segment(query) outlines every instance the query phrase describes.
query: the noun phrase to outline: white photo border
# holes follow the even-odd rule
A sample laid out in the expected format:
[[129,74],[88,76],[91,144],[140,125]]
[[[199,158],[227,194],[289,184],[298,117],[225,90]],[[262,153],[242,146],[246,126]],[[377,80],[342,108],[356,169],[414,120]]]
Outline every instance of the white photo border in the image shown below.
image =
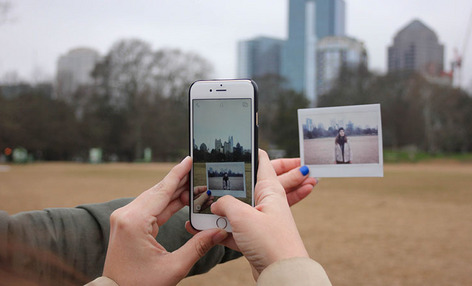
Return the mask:
[[309,116],[314,117],[317,115],[334,114],[339,114],[365,112],[376,112],[378,131],[378,153],[379,163],[357,164],[323,164],[307,165],[310,171],[310,176],[322,178],[323,177],[384,177],[383,166],[383,156],[382,131],[380,104],[367,104],[365,105],[358,105],[335,107],[309,108],[307,109],[298,109],[298,120],[299,134],[300,154],[301,164],[305,166],[305,156],[304,143],[303,126],[304,122]]

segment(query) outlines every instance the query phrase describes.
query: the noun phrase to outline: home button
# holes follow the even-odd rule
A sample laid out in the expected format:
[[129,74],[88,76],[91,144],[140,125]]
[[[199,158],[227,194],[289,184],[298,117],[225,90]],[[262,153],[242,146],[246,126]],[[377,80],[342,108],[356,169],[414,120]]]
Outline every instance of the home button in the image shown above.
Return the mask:
[[217,227],[221,229],[225,229],[226,228],[228,223],[227,222],[226,218],[222,217],[221,217],[217,219],[216,223]]

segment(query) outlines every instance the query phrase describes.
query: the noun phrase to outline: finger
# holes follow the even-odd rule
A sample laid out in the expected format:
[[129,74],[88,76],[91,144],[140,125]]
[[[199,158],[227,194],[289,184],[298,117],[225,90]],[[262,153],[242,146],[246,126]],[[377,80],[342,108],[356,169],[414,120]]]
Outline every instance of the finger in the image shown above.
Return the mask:
[[194,187],[194,195],[197,195],[206,191],[207,190],[207,186],[196,186],[198,187]]
[[288,203],[290,207],[291,206],[294,205],[299,202],[305,198],[312,192],[313,188],[313,186],[309,184],[305,185],[304,185],[297,189],[293,191],[286,194]]
[[[172,169],[163,180],[153,187],[146,191],[136,198],[133,202],[136,208],[147,214],[150,214],[156,216],[164,209],[175,194],[176,197],[181,195],[185,188],[179,188],[183,181],[188,180],[188,172],[191,170],[192,160],[188,155],[182,162],[172,168]],[[178,190],[177,194],[174,193]]]
[[279,175],[287,172],[298,167],[300,167],[300,158],[281,158],[283,159],[279,159],[271,160],[271,163],[277,175]]
[[185,226],[186,229],[190,234],[195,235],[201,231],[199,231],[197,230],[193,228],[193,227],[189,221],[186,221]]
[[212,229],[208,230],[202,231],[196,234],[181,247],[172,253],[172,256],[176,264],[188,273],[192,266],[202,257],[214,246],[218,244],[224,240],[228,236],[227,232],[221,229]]
[[259,150],[258,158],[259,162],[257,177],[258,181],[260,181],[266,179],[276,178],[276,174],[270,162],[269,158],[267,154],[264,150],[260,149]]
[[238,218],[239,219],[246,217],[250,217],[248,215],[256,211],[254,208],[230,195],[227,195],[222,197],[215,202],[211,206],[211,212],[217,215],[227,217],[227,218],[232,226]]
[[185,206],[180,199],[176,199],[172,201],[160,212],[160,213],[157,217],[157,222],[159,226],[161,226],[174,214]]
[[186,193],[185,191],[181,193],[180,198],[180,199],[183,204],[188,206],[190,202],[190,195],[188,191]]
[[309,170],[310,169],[306,166],[302,166],[302,167],[290,170],[284,174],[278,175],[278,179],[281,184],[286,190],[292,188],[296,187],[303,183],[308,176]]
[[[227,247],[236,251],[240,251],[232,235],[233,234],[228,234],[228,237],[221,242],[219,244]],[[185,226],[186,230],[191,234],[194,235],[200,232],[200,231],[194,229],[188,220],[187,222],[186,220]]]

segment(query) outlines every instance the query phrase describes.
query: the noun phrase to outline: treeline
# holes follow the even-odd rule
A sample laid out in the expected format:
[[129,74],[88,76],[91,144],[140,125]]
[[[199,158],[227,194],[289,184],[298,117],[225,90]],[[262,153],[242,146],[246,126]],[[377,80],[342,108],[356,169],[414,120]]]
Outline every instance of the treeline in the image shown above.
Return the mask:
[[384,75],[377,75],[370,72],[363,66],[356,70],[343,69],[333,89],[328,93],[319,97],[319,107],[378,103],[381,104],[384,149],[400,150],[406,147],[430,153],[447,153],[468,152],[472,151],[472,102],[472,98],[463,90],[446,85],[435,83],[418,74],[407,72],[402,72]]
[[207,150],[195,149],[194,147],[193,151],[194,161],[197,162],[242,162],[251,163],[251,153],[241,149],[237,149],[233,152],[225,152],[227,153],[216,151],[218,150],[212,149],[209,153]]
[[[339,132],[337,128],[331,126],[327,129],[320,127],[315,127],[311,130],[309,130],[303,125],[304,139],[320,138],[331,137],[336,137]],[[365,128],[357,127],[350,121],[346,126],[345,131],[348,136],[359,136],[374,135],[378,135],[378,129],[374,128]]]
[[25,147],[35,159],[46,160],[87,160],[89,149],[97,147],[103,149],[103,160],[133,161],[142,159],[145,148],[151,148],[153,160],[160,161],[177,160],[188,153],[188,87],[194,80],[208,78],[213,68],[209,62],[196,54],[169,49],[153,50],[148,43],[138,40],[123,40],[116,43],[97,65],[92,73],[94,84],[80,87],[74,94],[59,94],[55,97],[42,93],[40,89],[31,88],[13,97],[8,98],[0,94],[0,147],[2,151],[6,148]]

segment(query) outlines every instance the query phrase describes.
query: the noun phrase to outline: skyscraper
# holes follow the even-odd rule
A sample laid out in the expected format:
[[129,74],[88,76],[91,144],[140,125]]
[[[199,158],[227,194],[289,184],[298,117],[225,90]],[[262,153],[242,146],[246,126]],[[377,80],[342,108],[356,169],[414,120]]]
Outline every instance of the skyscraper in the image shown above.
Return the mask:
[[361,65],[367,66],[367,53],[363,43],[353,38],[344,36],[330,36],[324,38],[317,42],[317,56],[316,77],[317,81],[316,86],[316,94],[320,95],[329,91],[333,86],[334,81],[338,78],[341,67],[355,68]]
[[315,54],[316,44],[317,40],[327,36],[343,36],[345,33],[345,0],[289,0],[289,16],[288,39],[285,43],[283,50],[282,65],[282,74],[287,80],[288,87],[296,91],[304,93],[312,102],[316,102],[315,94],[316,62]]
[[440,75],[444,68],[444,46],[439,43],[436,33],[419,20],[414,20],[395,35],[392,46],[388,48],[388,71],[415,71],[434,76]]
[[263,76],[267,74],[273,74],[280,75],[280,69],[281,51],[284,40],[267,37],[259,37],[252,39],[238,42],[238,71],[237,73],[239,78],[251,78]]
[[344,0],[316,0],[316,34],[317,40],[328,36],[341,36],[345,35],[345,4]]
[[91,74],[96,64],[100,59],[100,55],[96,50],[88,48],[77,48],[69,51],[67,54],[60,57],[57,64],[56,87],[56,95],[65,99],[68,100],[71,95],[77,90],[79,86],[92,83],[92,79]]

